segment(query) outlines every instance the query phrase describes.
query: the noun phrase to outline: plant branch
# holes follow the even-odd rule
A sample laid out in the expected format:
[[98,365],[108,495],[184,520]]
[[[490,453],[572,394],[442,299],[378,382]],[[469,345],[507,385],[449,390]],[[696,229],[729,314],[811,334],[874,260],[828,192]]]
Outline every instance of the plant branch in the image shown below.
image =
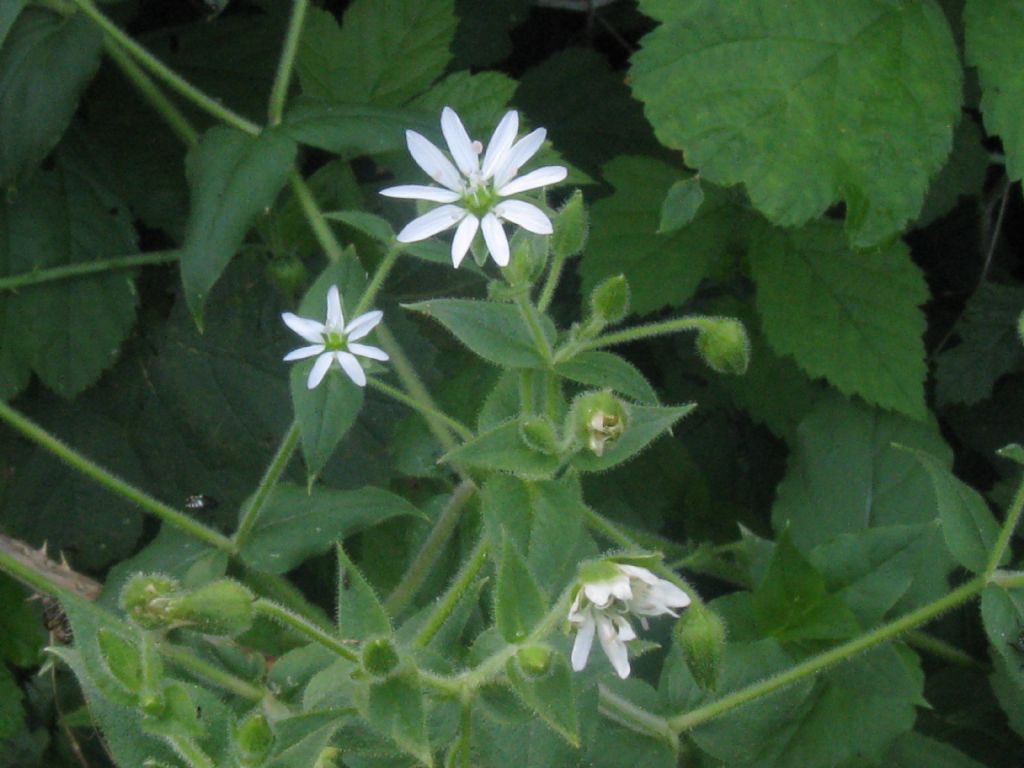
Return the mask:
[[1010,544],[1013,535],[1019,523],[1024,504],[1024,480],[1019,485],[1013,500],[1006,514],[1005,520],[991,553],[984,572],[986,577],[994,573]]
[[298,171],[293,170],[288,179],[302,211],[320,246],[326,254],[330,262],[335,264],[340,262],[344,253],[344,249],[338,241],[307,183]]
[[516,295],[516,304],[525,323],[533,339],[535,348],[547,365],[552,363],[553,355],[551,347],[544,333],[540,316],[537,309],[531,302],[529,297],[524,291]]
[[359,655],[342,641],[312,622],[274,602],[259,597],[253,604],[255,610],[317,643],[339,656],[355,663],[359,663]]
[[276,125],[281,122],[295,60],[301,35],[304,20],[309,0],[295,0],[290,18],[284,45],[271,92],[268,111],[270,125]]
[[632,730],[667,742],[674,752],[678,752],[679,744],[678,736],[665,718],[652,713],[620,696],[603,685],[598,684],[598,699],[599,711],[607,717]]
[[265,472],[250,503],[246,506],[240,523],[233,537],[234,543],[237,549],[241,550],[253,528],[264,505],[280,476],[287,466],[292,457],[297,446],[300,434],[298,423],[293,421],[280,444]]
[[11,291],[48,282],[71,279],[109,271],[128,269],[150,265],[170,263],[177,261],[180,255],[179,250],[166,250],[116,257],[88,262],[82,262],[51,268],[34,270],[18,274],[0,277],[0,291]]
[[488,558],[489,548],[485,537],[482,537],[469,555],[447,591],[441,598],[414,639],[414,645],[421,647],[427,646],[454,611],[465,592],[476,578]]
[[470,440],[474,434],[467,428],[455,419],[440,411],[425,405],[397,389],[371,377],[368,381],[369,386],[416,411],[425,417],[429,425],[432,419],[439,421],[455,432],[464,440]]

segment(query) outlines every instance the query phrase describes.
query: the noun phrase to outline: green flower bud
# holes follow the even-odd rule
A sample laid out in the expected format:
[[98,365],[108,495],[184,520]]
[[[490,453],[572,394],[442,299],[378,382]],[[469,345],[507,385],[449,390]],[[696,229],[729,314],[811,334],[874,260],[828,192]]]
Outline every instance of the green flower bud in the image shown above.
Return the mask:
[[189,626],[204,634],[233,636],[248,630],[254,620],[253,595],[251,591],[239,583],[228,579],[222,579],[203,586],[183,596],[172,606],[170,613],[178,623]]
[[604,324],[611,324],[619,322],[625,317],[628,312],[630,303],[630,290],[627,279],[621,274],[606,279],[596,286],[590,295],[590,306],[592,314]]
[[267,273],[271,281],[283,291],[288,296],[295,296],[307,282],[307,269],[301,260],[294,256],[274,258],[267,266]]
[[525,676],[535,678],[544,676],[550,668],[551,664],[552,651],[547,645],[535,644],[521,647],[517,652],[515,657],[519,667]]
[[519,423],[520,437],[532,449],[547,454],[553,455],[558,453],[558,438],[553,425],[544,417],[535,415],[529,415],[522,418]]
[[126,583],[120,595],[120,604],[128,616],[139,625],[147,629],[157,629],[169,627],[175,622],[170,612],[180,596],[180,584],[173,578],[160,574],[136,574]]
[[748,368],[750,356],[750,342],[744,326],[740,321],[732,318],[706,318],[701,324],[696,342],[697,349],[707,365],[718,373],[742,375]]
[[138,694],[142,687],[142,665],[140,652],[135,645],[118,634],[106,628],[100,628],[97,634],[99,649],[104,662],[113,677],[131,693]]
[[712,690],[716,687],[726,636],[726,628],[721,618],[706,606],[698,603],[693,603],[677,623],[675,629],[676,639],[682,649],[688,668],[698,684],[704,690]]
[[587,446],[595,455],[602,456],[609,445],[619,439],[628,425],[628,416],[625,405],[609,391],[583,393],[575,400],[569,417],[571,421],[573,433],[580,443]]
[[254,711],[236,725],[233,729],[233,748],[239,764],[243,768],[254,768],[262,764],[265,757],[269,754],[274,742],[274,735],[266,718],[262,712]]
[[566,258],[582,251],[586,242],[589,222],[581,191],[577,189],[557,213],[553,224],[554,230],[551,240],[551,246],[554,253],[561,258]]
[[364,643],[362,651],[362,666],[367,673],[376,678],[386,678],[398,667],[400,660],[397,650],[391,640],[386,637],[377,637],[369,640]]
[[548,253],[548,245],[546,237],[534,235],[523,230],[518,230],[510,242],[511,253],[509,265],[503,270],[503,276],[512,286],[523,286],[532,284],[543,271],[547,261]]

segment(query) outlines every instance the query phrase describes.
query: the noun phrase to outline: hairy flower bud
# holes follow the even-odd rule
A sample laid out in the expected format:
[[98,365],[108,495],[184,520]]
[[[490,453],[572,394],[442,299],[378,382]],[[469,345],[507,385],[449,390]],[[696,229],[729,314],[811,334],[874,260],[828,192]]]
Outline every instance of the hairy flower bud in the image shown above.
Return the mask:
[[121,607],[132,620],[140,626],[147,629],[157,629],[170,627],[174,622],[171,610],[180,596],[180,584],[176,579],[160,574],[136,574],[125,584],[120,596]]
[[750,342],[744,326],[740,321],[732,318],[706,318],[700,325],[696,345],[698,351],[709,367],[719,373],[741,375],[745,373],[749,364],[750,354]]
[[388,676],[398,667],[400,660],[397,650],[391,640],[386,637],[378,637],[367,640],[362,649],[362,666],[367,673],[376,678],[384,678]]
[[269,754],[274,742],[274,735],[266,718],[262,712],[256,711],[249,714],[234,727],[232,732],[233,748],[239,764],[242,768],[254,768],[263,764],[264,758]]
[[533,644],[521,647],[517,652],[515,658],[519,667],[525,675],[531,678],[541,677],[547,673],[550,668],[552,651],[547,645]]
[[586,242],[589,225],[587,211],[583,201],[583,196],[581,191],[577,189],[558,212],[554,222],[554,231],[551,244],[553,252],[561,258],[566,258],[582,251]]
[[244,632],[251,626],[254,616],[253,601],[254,597],[251,591],[239,583],[229,579],[222,579],[210,583],[184,595],[176,601],[170,610],[170,614],[179,624],[186,625],[203,634],[232,636]]
[[596,286],[590,295],[590,306],[592,314],[604,324],[612,324],[621,321],[629,311],[630,299],[630,290],[627,279],[621,274],[606,279]]
[[688,668],[700,687],[705,690],[715,690],[726,636],[724,621],[717,614],[704,605],[694,603],[677,624],[675,629],[676,639],[682,649]]
[[586,445],[596,456],[602,456],[609,446],[621,437],[628,425],[628,418],[625,406],[609,391],[584,393],[575,400],[570,416],[573,432],[581,444]]

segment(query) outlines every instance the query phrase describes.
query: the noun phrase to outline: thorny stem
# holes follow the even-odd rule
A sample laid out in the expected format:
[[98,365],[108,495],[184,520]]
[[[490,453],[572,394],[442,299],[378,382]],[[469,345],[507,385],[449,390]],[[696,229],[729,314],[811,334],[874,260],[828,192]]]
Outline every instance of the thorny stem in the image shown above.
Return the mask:
[[433,567],[459,522],[463,509],[478,489],[472,481],[466,479],[457,486],[417,554],[406,570],[399,582],[385,601],[384,607],[393,616],[398,615],[410,604],[421,586],[423,580]]
[[304,20],[309,0],[294,0],[294,3],[281,56],[279,61],[274,83],[272,87],[268,111],[270,125],[276,125],[281,122],[295,60],[301,35]]
[[293,455],[297,446],[300,434],[298,423],[293,421],[281,442],[262,478],[250,503],[246,505],[241,521],[233,538],[236,548],[241,549],[245,543],[255,524],[264,505],[280,476],[287,466]]
[[255,610],[317,643],[341,657],[353,662],[359,663],[359,654],[332,634],[303,617],[274,602],[261,598],[254,601],[253,606]]
[[427,421],[436,420],[441,422],[456,433],[464,440],[472,438],[473,434],[470,430],[453,418],[443,412],[427,406],[399,390],[376,379],[370,378],[367,383],[371,387],[377,390],[423,415]]
[[56,281],[76,278],[102,272],[135,268],[150,265],[176,262],[181,254],[179,250],[165,250],[117,257],[89,262],[85,262],[45,269],[39,269],[0,278],[0,291],[12,291],[25,287]]
[[414,639],[414,644],[419,647],[426,647],[434,637],[454,611],[465,592],[474,581],[488,558],[489,548],[485,537],[482,537],[469,555],[447,591],[442,597]]

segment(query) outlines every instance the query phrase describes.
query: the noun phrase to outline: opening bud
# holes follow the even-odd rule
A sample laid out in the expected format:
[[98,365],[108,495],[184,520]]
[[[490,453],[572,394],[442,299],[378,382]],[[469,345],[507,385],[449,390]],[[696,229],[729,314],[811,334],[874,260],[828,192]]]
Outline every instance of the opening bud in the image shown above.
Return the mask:
[[739,320],[732,318],[704,318],[700,324],[696,344],[697,349],[707,365],[718,373],[740,375],[744,374],[748,368],[750,356],[750,342],[744,326]]
[[583,196],[581,191],[577,189],[561,208],[555,218],[553,226],[554,230],[551,240],[551,246],[554,253],[561,258],[566,258],[582,251],[587,239],[589,225],[587,211],[583,201]]
[[523,286],[531,284],[540,276],[546,264],[548,255],[548,238],[532,234],[520,229],[512,238],[510,245],[511,253],[509,265],[503,270],[503,276],[511,286]]
[[619,322],[625,317],[629,310],[630,300],[630,289],[626,278],[621,274],[606,279],[596,286],[590,295],[590,308],[593,316],[605,324],[611,324]]
[[120,600],[121,607],[132,620],[140,626],[147,629],[157,629],[170,627],[174,622],[174,618],[171,614],[173,608],[180,596],[180,584],[176,579],[160,574],[137,574],[128,581],[122,590]]
[[263,763],[264,759],[269,754],[274,742],[274,735],[263,712],[255,711],[235,725],[233,732],[233,748],[241,768],[255,768]]
[[553,425],[544,416],[528,415],[522,418],[519,423],[521,439],[532,449],[543,453],[553,455],[558,453],[558,438]]
[[267,265],[267,272],[269,279],[283,291],[288,296],[295,296],[307,282],[308,278],[306,267],[300,259],[293,255],[275,258]]
[[715,690],[726,638],[726,628],[721,618],[703,604],[694,603],[677,623],[675,629],[676,639],[682,649],[688,668],[698,684],[704,690]]
[[362,652],[362,666],[367,673],[376,678],[384,678],[388,676],[398,667],[400,660],[397,650],[391,640],[386,637],[376,637],[365,642]]
[[551,667],[552,650],[546,645],[535,644],[522,647],[516,652],[516,660],[523,674],[530,678],[536,678],[544,676]]
[[253,601],[254,597],[251,591],[239,583],[229,579],[222,579],[208,584],[182,596],[170,609],[170,614],[178,624],[186,625],[204,634],[234,636],[247,630],[252,624],[254,616]]
[[577,398],[570,415],[573,425],[573,431],[580,443],[586,445],[596,456],[602,456],[608,447],[621,437],[626,428],[628,419],[625,405],[609,391],[583,393]]

